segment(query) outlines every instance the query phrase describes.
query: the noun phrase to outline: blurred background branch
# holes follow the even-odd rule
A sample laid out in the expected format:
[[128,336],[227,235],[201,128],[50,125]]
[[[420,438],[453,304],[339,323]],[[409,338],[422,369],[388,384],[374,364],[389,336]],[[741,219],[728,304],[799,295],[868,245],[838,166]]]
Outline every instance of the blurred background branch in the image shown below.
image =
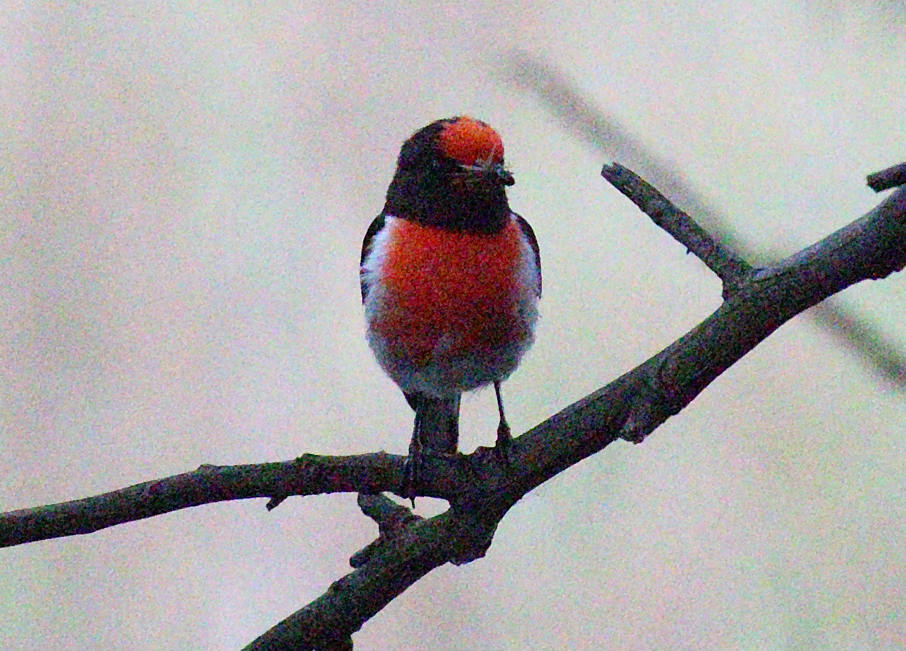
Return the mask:
[[[682,173],[650,151],[613,117],[595,105],[569,77],[550,62],[521,51],[512,51],[502,67],[501,74],[505,82],[530,93],[541,106],[557,118],[569,133],[581,141],[592,146],[614,161],[629,167],[652,184],[695,219],[700,220],[717,241],[740,257],[751,262],[765,259],[762,254],[734,233],[728,216],[705,200],[684,178]],[[831,298],[812,308],[807,314],[817,325],[834,336],[840,345],[851,351],[864,367],[880,378],[892,383],[901,391],[906,391],[906,352],[876,324],[864,318],[836,298]]]

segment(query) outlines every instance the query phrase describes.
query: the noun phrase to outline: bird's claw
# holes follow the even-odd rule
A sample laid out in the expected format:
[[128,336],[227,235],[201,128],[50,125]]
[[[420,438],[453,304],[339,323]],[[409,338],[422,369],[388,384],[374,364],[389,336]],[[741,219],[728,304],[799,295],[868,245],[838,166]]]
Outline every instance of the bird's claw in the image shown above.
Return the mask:
[[418,481],[418,466],[420,461],[421,453],[411,450],[406,460],[404,466],[404,477],[402,491],[402,497],[411,501],[412,508],[415,508],[415,500]]
[[494,449],[496,455],[501,463],[505,465],[509,465],[509,451],[512,439],[511,432],[508,423],[502,420],[498,426],[497,435],[497,440]]

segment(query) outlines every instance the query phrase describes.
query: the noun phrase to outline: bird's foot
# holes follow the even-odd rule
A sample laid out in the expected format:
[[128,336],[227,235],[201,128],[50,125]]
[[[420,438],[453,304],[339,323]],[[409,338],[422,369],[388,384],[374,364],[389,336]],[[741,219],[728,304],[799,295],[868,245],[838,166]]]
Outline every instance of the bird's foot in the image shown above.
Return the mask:
[[404,464],[404,478],[402,488],[401,497],[410,500],[414,509],[416,497],[425,495],[417,492],[421,488],[421,484],[424,466],[426,459],[440,459],[448,463],[453,463],[465,457],[460,451],[436,451],[429,449],[413,450],[411,448]]
[[499,461],[505,465],[509,466],[509,452],[512,440],[510,428],[508,424],[505,420],[501,420],[498,426],[497,433],[497,440],[494,449],[494,451]]
[[413,510],[415,507],[415,499],[418,486],[419,467],[421,463],[422,453],[411,449],[404,465],[404,478],[401,496],[405,499],[410,500]]

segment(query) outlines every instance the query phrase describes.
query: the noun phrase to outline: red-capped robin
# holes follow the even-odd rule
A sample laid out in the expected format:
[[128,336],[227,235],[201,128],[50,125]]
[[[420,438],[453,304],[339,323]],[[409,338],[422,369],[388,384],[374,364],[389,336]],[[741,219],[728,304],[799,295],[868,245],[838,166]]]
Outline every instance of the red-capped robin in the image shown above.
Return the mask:
[[460,394],[490,384],[494,385],[500,419],[495,449],[505,460],[511,436],[502,405],[500,383],[512,373],[533,340],[542,285],[538,242],[529,224],[509,208],[505,188],[514,183],[513,175],[504,168],[504,145],[495,130],[482,121],[462,116],[432,122],[403,143],[382,212],[372,222],[364,239],[361,256],[360,281],[370,347],[384,371],[394,380],[415,412],[415,423],[409,450],[406,497],[414,497],[419,454],[425,452],[449,454],[457,453]]

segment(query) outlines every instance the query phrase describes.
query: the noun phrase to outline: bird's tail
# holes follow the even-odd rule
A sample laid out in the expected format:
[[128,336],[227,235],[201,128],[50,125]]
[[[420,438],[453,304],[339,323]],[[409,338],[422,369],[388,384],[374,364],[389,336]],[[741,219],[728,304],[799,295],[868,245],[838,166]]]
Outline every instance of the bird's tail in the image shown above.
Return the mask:
[[415,424],[412,440],[410,444],[410,452],[431,452],[443,454],[453,454],[457,452],[458,442],[458,425],[460,402],[460,394],[450,398],[435,398],[426,396],[422,394],[406,394],[406,399],[415,412]]

